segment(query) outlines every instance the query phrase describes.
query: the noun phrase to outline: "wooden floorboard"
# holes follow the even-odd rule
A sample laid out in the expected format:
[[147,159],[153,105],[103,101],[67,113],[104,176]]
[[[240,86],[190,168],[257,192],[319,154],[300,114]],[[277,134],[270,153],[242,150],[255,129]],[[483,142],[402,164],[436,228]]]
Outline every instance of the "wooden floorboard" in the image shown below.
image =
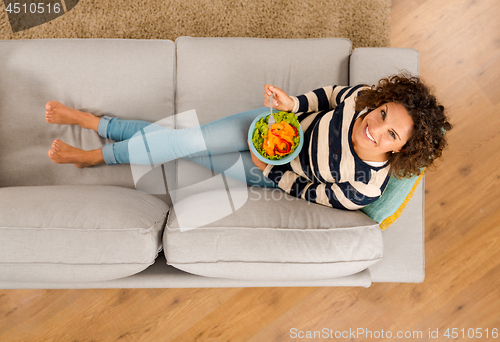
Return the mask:
[[[292,340],[290,330],[313,331],[325,328],[340,331],[362,328],[374,332],[423,331],[422,338],[405,339],[409,341],[444,341],[457,340],[443,336],[447,328],[463,329],[483,328],[483,338],[458,338],[459,341],[500,341],[491,337],[492,328],[500,329],[500,133],[500,0],[392,0],[392,46],[411,47],[420,51],[420,68],[422,77],[433,86],[447,108],[455,128],[449,132],[449,146],[437,170],[426,174],[426,278],[422,284],[375,283],[369,288],[278,288],[85,290],[0,290],[0,341],[288,341]],[[355,341],[385,340],[365,338],[352,339],[348,338],[336,340]],[[439,328],[439,338],[429,338],[428,333]],[[321,340],[304,338],[295,340],[306,341]],[[484,329],[489,329],[489,340]]]

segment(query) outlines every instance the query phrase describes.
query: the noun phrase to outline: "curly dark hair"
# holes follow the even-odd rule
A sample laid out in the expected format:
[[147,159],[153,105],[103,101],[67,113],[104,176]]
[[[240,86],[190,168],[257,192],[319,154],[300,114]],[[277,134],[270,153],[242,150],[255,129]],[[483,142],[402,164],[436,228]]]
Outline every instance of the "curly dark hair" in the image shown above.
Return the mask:
[[411,136],[399,153],[392,153],[389,157],[392,176],[399,179],[420,175],[424,168],[435,167],[434,161],[442,155],[443,150],[447,145],[445,137],[445,132],[453,128],[445,113],[445,109],[437,100],[429,88],[419,78],[405,72],[400,74],[381,79],[376,86],[372,86],[370,90],[361,91],[356,100],[356,110],[360,111],[367,107],[369,112],[389,102],[400,104],[407,110],[412,119],[414,124]]

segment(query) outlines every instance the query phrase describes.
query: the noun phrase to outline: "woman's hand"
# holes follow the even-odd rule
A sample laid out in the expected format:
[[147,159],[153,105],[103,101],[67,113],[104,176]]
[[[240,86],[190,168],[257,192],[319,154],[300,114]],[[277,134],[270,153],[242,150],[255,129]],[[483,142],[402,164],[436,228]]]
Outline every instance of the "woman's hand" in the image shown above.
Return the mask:
[[265,98],[264,103],[265,107],[270,107],[269,96],[273,93],[273,108],[283,111],[292,112],[294,105],[294,101],[286,92],[279,88],[273,86],[267,83],[264,87],[265,92],[264,97]]
[[[256,166],[262,171],[266,168],[268,164],[265,163],[259,159],[255,156],[249,147],[252,161],[255,165]],[[250,142],[248,140],[247,142],[250,148]]]

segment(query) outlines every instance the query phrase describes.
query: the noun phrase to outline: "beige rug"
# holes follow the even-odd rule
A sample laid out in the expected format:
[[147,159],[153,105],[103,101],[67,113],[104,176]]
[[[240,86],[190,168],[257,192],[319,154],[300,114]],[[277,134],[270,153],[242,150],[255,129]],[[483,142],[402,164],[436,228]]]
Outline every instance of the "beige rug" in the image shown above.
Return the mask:
[[[14,33],[11,27],[4,2],[0,2],[0,39],[80,38],[174,39],[180,36],[215,37],[309,38],[316,37],[340,37],[349,38],[353,43],[353,47],[382,46],[390,46],[390,0],[204,0],[80,0],[72,9],[53,20],[32,28]],[[71,7],[70,1],[76,4],[76,0],[66,0],[66,6]]]

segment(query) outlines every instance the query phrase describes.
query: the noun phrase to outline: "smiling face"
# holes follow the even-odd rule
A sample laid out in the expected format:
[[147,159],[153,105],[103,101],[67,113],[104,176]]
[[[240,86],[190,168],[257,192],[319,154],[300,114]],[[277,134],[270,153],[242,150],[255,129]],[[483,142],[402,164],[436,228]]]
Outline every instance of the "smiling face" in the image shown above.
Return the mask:
[[354,125],[352,135],[352,141],[355,151],[362,160],[369,161],[386,161],[391,152],[399,152],[411,136],[414,124],[406,109],[400,104],[390,102],[383,105],[368,113],[368,114],[357,119]]

